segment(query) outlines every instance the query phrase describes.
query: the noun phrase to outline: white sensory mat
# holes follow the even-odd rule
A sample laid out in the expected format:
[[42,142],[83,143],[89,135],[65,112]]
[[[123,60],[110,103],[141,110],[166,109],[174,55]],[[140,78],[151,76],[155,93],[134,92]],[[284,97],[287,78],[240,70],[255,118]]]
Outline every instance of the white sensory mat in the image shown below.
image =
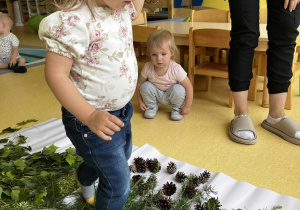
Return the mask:
[[[211,177],[206,185],[212,185],[219,194],[214,197],[218,197],[223,209],[236,209],[238,208],[250,210],[256,210],[265,208],[270,209],[278,205],[282,206],[284,210],[300,210],[300,200],[290,196],[282,195],[267,189],[255,187],[255,186],[248,183],[236,180],[220,172],[216,173],[211,172]],[[12,140],[20,134],[28,137],[27,142],[32,148],[32,153],[40,151],[45,147],[47,147],[53,144],[59,148],[56,152],[63,152],[68,148],[73,146],[65,134],[64,126],[61,119],[52,118],[52,119],[7,136]],[[158,183],[156,188],[160,189],[167,181],[175,183],[177,185],[177,189],[181,189],[181,184],[177,183],[174,178],[176,173],[172,175],[168,174],[166,170],[167,165],[171,161],[175,162],[177,166],[177,171],[183,171],[186,175],[193,174],[200,175],[205,169],[196,167],[184,162],[179,161],[172,158],[164,156],[154,147],[148,144],[146,144],[141,147],[133,146],[133,151],[130,160],[128,161],[129,165],[133,164],[133,159],[137,157],[142,157],[146,160],[148,158],[157,158],[160,163],[161,163],[162,169],[156,174]],[[66,203],[74,202],[74,197],[70,196],[65,199]],[[150,175],[149,170],[147,172],[140,175]],[[171,197],[176,199],[176,194]],[[131,175],[139,174],[138,172]]]

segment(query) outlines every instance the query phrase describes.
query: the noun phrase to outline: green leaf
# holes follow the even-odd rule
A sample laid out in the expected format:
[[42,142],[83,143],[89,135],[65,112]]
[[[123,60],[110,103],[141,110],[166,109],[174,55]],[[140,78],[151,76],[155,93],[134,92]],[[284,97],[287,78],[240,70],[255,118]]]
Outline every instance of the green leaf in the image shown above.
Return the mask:
[[10,171],[6,173],[7,177],[13,178],[17,175],[12,174],[12,172]]
[[21,202],[27,199],[28,197],[28,195],[29,191],[27,189],[23,188],[21,190],[20,188],[19,199],[20,203]]
[[66,159],[66,160],[69,164],[71,166],[75,163],[75,159],[74,156],[73,156],[69,154]]
[[0,198],[1,200],[2,191],[3,193],[3,188],[1,186],[0,189]]
[[68,153],[70,153],[75,152],[74,148],[70,148],[65,151]]
[[45,154],[51,154],[51,151],[47,148],[44,147],[42,153]]
[[22,128],[13,128],[9,127],[3,130],[2,131],[0,134],[1,135],[7,133],[12,133],[20,130]]
[[14,165],[22,167],[27,165],[26,164],[23,160],[19,159],[20,160],[13,161]]
[[8,196],[11,196],[11,190],[7,189],[8,190],[5,190],[2,192]]
[[26,188],[30,189],[34,189],[36,185],[35,183],[28,182],[26,183],[25,184]]
[[57,153],[56,152],[53,156],[52,154],[52,158],[58,162],[59,164],[60,165],[62,161],[61,155]]
[[43,197],[47,195],[47,193],[45,192],[43,193],[37,194],[34,199],[34,203],[36,206],[40,206],[40,202],[42,201]]
[[45,177],[49,176],[48,175],[48,172],[44,171],[43,170],[40,174],[40,176]]
[[8,137],[6,138],[0,139],[0,143],[7,143],[9,139]]
[[53,153],[57,152],[56,151],[59,147],[54,146],[54,144],[53,144],[47,148]]
[[31,122],[36,122],[39,120],[34,119],[31,119],[17,123],[18,126],[22,126],[27,124]]
[[18,144],[22,144],[26,143],[26,139],[28,138],[22,135],[19,135],[19,137]]
[[0,157],[5,158],[10,155],[11,151],[8,151],[6,152]]

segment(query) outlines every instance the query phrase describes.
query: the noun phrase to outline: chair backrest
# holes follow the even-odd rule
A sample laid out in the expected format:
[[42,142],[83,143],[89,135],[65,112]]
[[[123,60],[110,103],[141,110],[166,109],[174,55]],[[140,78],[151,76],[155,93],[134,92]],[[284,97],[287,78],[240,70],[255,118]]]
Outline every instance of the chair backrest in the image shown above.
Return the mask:
[[267,9],[260,9],[259,16],[260,16],[259,23],[263,24],[267,24]]
[[141,12],[137,19],[136,19],[132,21],[132,25],[147,25],[147,16],[146,11],[141,11]]
[[144,9],[148,10],[149,14],[155,14],[155,11],[158,9],[167,8],[168,10],[168,18],[173,18],[174,0],[145,0],[143,8],[146,8]]
[[190,18],[190,22],[217,22],[226,23],[230,22],[230,15],[229,11],[220,10],[216,9],[207,9],[205,10],[191,10]]
[[146,43],[148,38],[153,31],[160,29],[159,25],[154,28],[145,26],[132,26],[133,36],[133,41],[136,42],[142,42]]
[[229,30],[217,29],[195,29],[191,26],[189,33],[189,47],[201,46],[202,47],[222,48],[226,48],[228,49],[230,48],[229,43],[231,39]]
[[181,8],[174,8],[173,11],[173,18],[185,18],[190,17],[191,13],[191,9]]

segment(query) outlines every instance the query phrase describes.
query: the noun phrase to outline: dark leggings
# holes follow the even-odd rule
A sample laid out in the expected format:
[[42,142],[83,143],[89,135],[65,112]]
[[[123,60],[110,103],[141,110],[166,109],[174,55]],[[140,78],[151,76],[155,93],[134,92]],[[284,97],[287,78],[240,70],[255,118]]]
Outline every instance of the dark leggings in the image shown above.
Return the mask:
[[[284,9],[284,0],[267,0],[268,16],[267,28],[269,41],[268,43],[269,47],[267,51],[267,64],[268,90],[270,94],[273,94],[287,92],[290,84],[290,80],[293,74],[292,71],[292,65],[294,50],[296,43],[295,41],[299,33],[297,29],[299,25],[300,13],[300,8],[298,4],[296,8],[292,13],[288,9]],[[230,48],[228,65],[229,69],[229,86],[233,92],[245,91],[249,89],[250,81],[252,78],[252,66],[254,51],[258,44],[259,32],[259,0],[229,0],[230,9],[232,24]]]

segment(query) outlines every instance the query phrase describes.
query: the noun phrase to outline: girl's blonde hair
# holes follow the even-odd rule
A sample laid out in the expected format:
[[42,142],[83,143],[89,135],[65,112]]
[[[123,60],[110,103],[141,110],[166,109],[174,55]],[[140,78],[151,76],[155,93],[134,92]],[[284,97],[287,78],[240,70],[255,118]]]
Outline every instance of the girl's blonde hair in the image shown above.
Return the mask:
[[169,45],[170,49],[170,51],[174,53],[174,54],[171,59],[177,62],[179,57],[179,52],[177,47],[175,44],[174,38],[172,34],[169,31],[160,29],[161,30],[155,30],[149,37],[147,41],[147,54],[150,55],[150,49],[153,47],[159,47],[166,43]]
[[95,0],[54,0],[53,6],[54,5],[58,10],[69,11],[73,11],[78,9],[85,5],[87,5],[94,19],[95,15],[94,10],[94,5],[93,5]]

